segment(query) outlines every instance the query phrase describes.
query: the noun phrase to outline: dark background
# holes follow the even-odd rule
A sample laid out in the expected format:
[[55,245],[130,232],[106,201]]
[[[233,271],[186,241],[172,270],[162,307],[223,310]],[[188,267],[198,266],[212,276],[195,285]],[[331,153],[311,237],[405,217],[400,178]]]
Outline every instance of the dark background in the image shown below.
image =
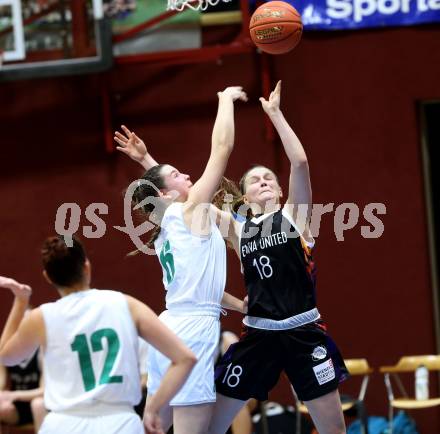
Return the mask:
[[[272,58],[274,77],[283,80],[282,109],[303,143],[309,158],[315,204],[354,202],[361,209],[372,201],[386,204],[387,214],[381,217],[386,229],[380,239],[363,239],[359,228],[366,223],[361,212],[358,226],[345,233],[345,241],[337,242],[333,229],[333,213],[323,216],[315,254],[318,270],[318,303],[331,332],[346,358],[367,357],[373,367],[394,364],[401,355],[436,353],[421,156],[421,133],[417,108],[419,100],[440,98],[440,33],[438,25],[373,31],[307,34],[294,53]],[[0,138],[1,144],[0,199],[0,273],[31,284],[34,289],[34,305],[56,299],[56,292],[43,280],[38,249],[46,235],[53,234],[56,211],[63,202],[77,202],[84,212],[87,204],[104,201],[109,207],[109,214],[103,217],[107,225],[106,236],[97,240],[84,240],[94,271],[94,287],[123,290],[143,300],[159,313],[164,308],[164,294],[159,263],[156,258],[143,255],[126,258],[133,245],[128,236],[114,229],[112,225],[123,225],[123,190],[142,170],[122,155],[109,154],[104,151],[99,85],[104,76],[80,76],[0,84]],[[242,85],[249,93],[250,103],[236,105],[236,145],[226,174],[237,180],[250,164],[258,162],[278,170],[282,184],[286,187],[289,165],[280,145],[268,145],[264,138],[264,116],[258,101],[260,90],[257,54],[225,57],[221,64],[208,63],[162,69],[148,65],[119,67],[109,75],[112,91],[114,126],[123,122],[145,139],[157,160],[173,164],[196,179],[201,175],[209,155],[211,131],[216,112],[216,92],[228,85]],[[382,376],[377,372],[373,375],[367,395],[369,413],[386,415],[387,401]],[[413,413],[422,434],[440,432],[440,417],[437,408]],[[244,289],[237,261],[230,253],[227,290],[242,298]],[[284,378],[271,397],[283,403],[293,403]],[[223,321],[224,327],[239,333],[241,316],[231,312]],[[1,295],[0,318],[4,321],[13,299],[7,291]],[[81,225],[89,225],[83,215]],[[433,395],[435,378],[431,376]],[[407,381],[412,390],[413,378]]]

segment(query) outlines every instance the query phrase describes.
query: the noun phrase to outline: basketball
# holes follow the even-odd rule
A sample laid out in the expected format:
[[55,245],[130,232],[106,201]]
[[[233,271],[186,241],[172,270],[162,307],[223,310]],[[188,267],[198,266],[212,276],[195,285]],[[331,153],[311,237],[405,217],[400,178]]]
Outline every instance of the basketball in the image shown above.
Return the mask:
[[286,2],[282,1],[271,1],[257,8],[253,14],[250,21],[250,34],[255,45],[263,51],[270,54],[283,54],[288,52],[294,48],[299,42],[301,38],[303,27],[300,15],[295,8]]

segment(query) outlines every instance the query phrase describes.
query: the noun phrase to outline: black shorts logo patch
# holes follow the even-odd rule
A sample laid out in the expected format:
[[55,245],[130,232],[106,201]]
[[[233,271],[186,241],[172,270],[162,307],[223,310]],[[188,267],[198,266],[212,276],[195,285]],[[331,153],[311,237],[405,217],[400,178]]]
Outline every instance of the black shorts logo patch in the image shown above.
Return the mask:
[[313,361],[317,361],[322,360],[327,356],[327,351],[325,347],[323,346],[319,346],[315,347],[311,355]]

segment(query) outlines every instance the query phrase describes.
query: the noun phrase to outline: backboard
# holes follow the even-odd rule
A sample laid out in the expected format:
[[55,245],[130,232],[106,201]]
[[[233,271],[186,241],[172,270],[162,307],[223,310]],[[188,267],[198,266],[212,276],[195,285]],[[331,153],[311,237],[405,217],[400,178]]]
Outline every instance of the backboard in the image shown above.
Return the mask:
[[111,25],[108,19],[104,18],[102,0],[0,0],[0,50],[4,52],[3,59],[3,64],[0,70],[0,81],[99,72],[110,68],[112,64]]

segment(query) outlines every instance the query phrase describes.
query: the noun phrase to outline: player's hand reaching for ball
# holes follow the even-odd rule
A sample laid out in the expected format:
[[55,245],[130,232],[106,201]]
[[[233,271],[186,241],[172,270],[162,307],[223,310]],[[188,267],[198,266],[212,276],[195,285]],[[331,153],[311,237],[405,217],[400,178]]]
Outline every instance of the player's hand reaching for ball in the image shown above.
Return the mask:
[[11,278],[0,276],[0,287],[7,288],[5,289],[10,289],[16,298],[26,301],[28,301],[31,295],[32,291],[31,287],[27,285],[22,284]]
[[118,143],[118,146],[115,148],[127,155],[135,161],[141,163],[143,159],[147,156],[148,152],[147,148],[144,142],[133,132],[129,130],[126,126],[122,125],[121,128],[124,133],[124,135],[118,131],[115,132],[114,140]]
[[246,102],[248,99],[246,94],[241,86],[230,86],[232,87],[228,87],[223,91],[218,93],[219,98],[222,96],[230,97],[234,101],[238,100],[239,99],[242,101]]
[[269,116],[278,112],[280,108],[281,90],[281,80],[279,80],[275,88],[271,93],[268,100],[262,97],[261,96],[260,101],[264,110]]

